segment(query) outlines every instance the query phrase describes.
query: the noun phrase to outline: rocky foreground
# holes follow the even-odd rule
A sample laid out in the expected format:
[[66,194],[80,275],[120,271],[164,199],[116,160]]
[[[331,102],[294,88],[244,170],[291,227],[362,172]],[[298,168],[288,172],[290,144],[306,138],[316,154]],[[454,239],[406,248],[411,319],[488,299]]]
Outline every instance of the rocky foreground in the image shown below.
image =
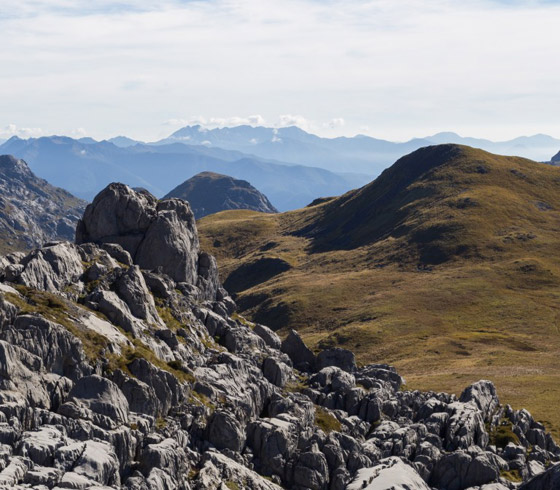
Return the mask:
[[314,355],[293,331],[283,342],[267,327],[250,323],[235,314],[235,304],[219,283],[215,259],[200,250],[194,217],[187,203],[176,199],[158,201],[152,196],[114,183],[97,196],[78,225],[76,244],[65,242],[51,243],[26,255],[17,253],[0,260],[0,488],[230,489],[399,490],[447,489],[532,490],[560,488],[560,450],[548,432],[526,411],[500,405],[493,383],[483,380],[467,388],[459,398],[450,394],[402,390],[403,379],[389,365],[356,366],[352,352],[334,348]]

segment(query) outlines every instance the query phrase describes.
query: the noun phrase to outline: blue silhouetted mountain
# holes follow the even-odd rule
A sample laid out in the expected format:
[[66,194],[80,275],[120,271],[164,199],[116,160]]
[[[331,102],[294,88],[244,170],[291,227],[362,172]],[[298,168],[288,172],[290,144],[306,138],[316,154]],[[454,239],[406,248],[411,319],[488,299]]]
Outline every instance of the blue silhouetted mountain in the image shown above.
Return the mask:
[[184,182],[167,194],[165,198],[178,198],[188,201],[194,214],[197,219],[225,210],[244,209],[268,213],[276,213],[277,211],[265,195],[260,192],[248,182],[244,180],[235,179],[229,176],[210,172],[202,172]]

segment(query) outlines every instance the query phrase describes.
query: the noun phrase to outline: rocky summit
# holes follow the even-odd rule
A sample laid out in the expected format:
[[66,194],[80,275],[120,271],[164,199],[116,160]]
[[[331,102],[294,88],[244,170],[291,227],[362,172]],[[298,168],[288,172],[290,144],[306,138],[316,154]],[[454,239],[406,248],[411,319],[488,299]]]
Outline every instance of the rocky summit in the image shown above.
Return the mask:
[[166,198],[175,197],[189,201],[196,219],[225,210],[240,209],[246,209],[266,213],[278,213],[277,209],[273,206],[265,195],[260,192],[247,181],[212,172],[202,172],[184,182],[167,194]]
[[188,203],[173,199],[161,200],[119,184],[109,185],[87,208],[77,230],[76,243],[54,242],[28,253],[5,256],[0,263],[0,488],[68,489],[119,488],[133,490],[163,489],[350,490],[506,489],[537,490],[560,488],[560,447],[529,412],[501,405],[492,382],[482,380],[466,388],[460,397],[444,393],[407,391],[396,369],[384,364],[357,366],[352,352],[337,348],[313,353],[294,330],[283,340],[264,325],[250,323],[235,313],[235,303],[219,284],[215,259],[200,250],[194,217]]
[[26,163],[9,155],[1,155],[0,160],[0,253],[18,250],[27,250],[42,245],[46,242],[57,239],[71,240],[74,235],[76,223],[86,206],[85,202],[35,176]]

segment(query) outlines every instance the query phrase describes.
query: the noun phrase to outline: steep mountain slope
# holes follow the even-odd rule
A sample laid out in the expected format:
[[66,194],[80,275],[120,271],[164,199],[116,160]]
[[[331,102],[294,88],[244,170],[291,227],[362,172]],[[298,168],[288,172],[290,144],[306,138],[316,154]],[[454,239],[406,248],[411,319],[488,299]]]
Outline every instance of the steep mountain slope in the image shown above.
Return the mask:
[[556,163],[560,162],[560,151],[553,157],[552,157],[551,161],[555,163]]
[[370,180],[367,176],[352,174],[338,175],[323,169],[268,161],[234,151],[175,143],[166,145],[152,145],[138,144],[121,148],[107,141],[96,143],[84,143],[70,138],[54,136],[25,140],[14,137],[0,147],[0,151],[25,159],[36,174],[82,198],[91,199],[102,188],[112,182],[124,182],[134,187],[143,187],[160,198],[186,179],[202,171],[212,171],[249,181],[269,197],[275,207],[281,210],[293,209],[304,206],[319,196],[339,194]]
[[31,171],[25,162],[8,155],[1,155],[0,160],[0,253],[17,250],[27,250],[52,240],[73,239],[76,224],[87,204],[83,201],[76,198],[64,190],[53,186],[44,180],[37,178]]
[[178,186],[167,194],[164,198],[178,198],[188,201],[197,219],[221,211],[235,209],[246,209],[266,213],[276,213],[277,211],[272,205],[267,197],[246,181],[235,179],[226,175],[217,174],[212,172],[203,172],[194,176]]
[[294,330],[283,341],[266,326],[252,324],[234,313],[235,304],[218,282],[216,259],[200,249],[195,220],[187,202],[176,199],[158,200],[147,192],[136,192],[123,184],[112,184],[102,191],[87,208],[78,226],[77,243],[60,242],[11,258],[9,265],[0,265],[0,405],[2,452],[0,487],[37,490],[70,488],[212,490],[298,490],[473,489],[492,482],[494,490],[545,490],[558,487],[560,450],[550,433],[525,410],[517,411],[501,404],[492,381],[482,380],[467,387],[459,398],[442,392],[405,391],[396,369],[382,363],[357,367],[352,351],[329,348],[314,356]]
[[560,169],[519,158],[498,156],[463,146],[447,145],[423,148],[403,158],[368,186],[306,208],[278,215],[258,215],[245,211],[225,212],[202,219],[198,225],[204,245],[218,257],[226,287],[235,294],[243,314],[279,329],[296,326],[314,347],[340,345],[354,349],[363,363],[382,358],[398,366],[411,386],[429,389],[439,386],[456,393],[464,382],[482,377],[494,379],[506,400],[518,406],[525,401],[540,417],[560,428],[560,416],[554,408],[560,396],[560,372],[556,360],[560,345],[560,313],[557,306],[560,295]]

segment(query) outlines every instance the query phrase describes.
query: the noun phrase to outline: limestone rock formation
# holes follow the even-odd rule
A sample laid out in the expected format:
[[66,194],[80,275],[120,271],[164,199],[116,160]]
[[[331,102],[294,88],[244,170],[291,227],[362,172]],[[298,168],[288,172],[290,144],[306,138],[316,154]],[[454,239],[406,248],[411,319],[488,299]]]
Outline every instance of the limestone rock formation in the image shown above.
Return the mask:
[[[86,212],[78,231],[78,244],[62,243],[50,245],[26,254],[15,254],[0,260],[0,488],[54,489],[199,490],[207,489],[382,490],[390,488],[405,490],[514,490],[522,480],[522,490],[548,490],[558,485],[560,449],[550,434],[528,412],[501,405],[492,382],[482,380],[466,388],[460,398],[446,393],[407,391],[399,374],[390,365],[378,364],[358,367],[351,352],[333,348],[315,355],[294,330],[284,341],[264,325],[254,325],[233,314],[235,304],[213,274],[215,259],[199,250],[194,219],[187,205],[176,200],[158,202],[149,195],[114,184],[100,194]],[[180,257],[181,281],[177,281],[176,271],[162,255]]]
[[215,263],[201,255],[194,216],[187,202],[177,199],[166,199],[159,201],[146,191],[137,192],[122,184],[111,184],[100,193],[86,209],[83,217],[78,223],[76,234],[76,243],[117,244],[130,254],[132,261],[142,269],[161,272],[177,282],[196,285],[199,277],[211,285],[206,292],[210,297],[216,294],[217,284],[217,268]]

